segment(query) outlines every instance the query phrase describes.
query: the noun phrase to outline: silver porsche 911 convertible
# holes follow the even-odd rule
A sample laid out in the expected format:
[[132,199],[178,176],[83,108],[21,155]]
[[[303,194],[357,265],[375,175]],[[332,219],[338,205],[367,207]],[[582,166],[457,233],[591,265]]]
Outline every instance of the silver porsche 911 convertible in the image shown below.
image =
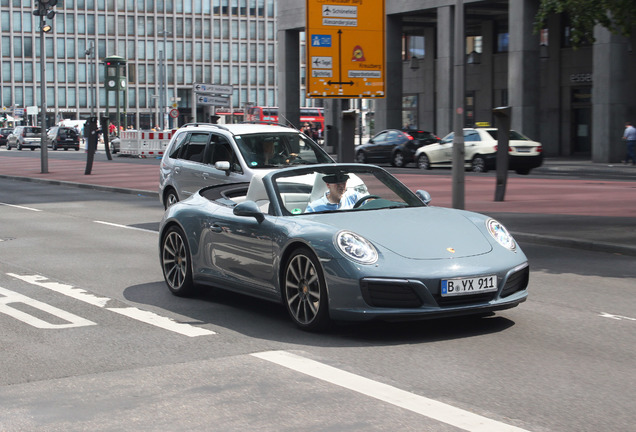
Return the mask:
[[173,295],[184,296],[192,294],[201,284],[239,292],[284,304],[295,324],[305,330],[322,330],[332,321],[427,319],[437,317],[486,313],[514,307],[526,300],[529,272],[527,258],[502,223],[481,214],[429,205],[430,197],[425,191],[413,192],[382,168],[360,164],[323,164],[277,170],[253,177],[249,183],[222,184],[204,188],[191,197],[168,208],[161,223],[159,244],[160,260],[166,282]]

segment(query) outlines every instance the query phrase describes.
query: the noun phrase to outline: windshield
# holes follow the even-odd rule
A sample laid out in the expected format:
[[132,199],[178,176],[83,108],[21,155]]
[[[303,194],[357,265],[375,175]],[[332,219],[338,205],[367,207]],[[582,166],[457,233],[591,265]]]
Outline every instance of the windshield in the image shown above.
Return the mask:
[[264,133],[235,136],[236,142],[248,166],[254,168],[266,168],[283,167],[293,165],[327,163],[334,162],[330,156],[316,144],[303,134],[296,132],[278,133]]
[[377,167],[359,167],[346,165],[332,167],[289,172],[285,170],[273,176],[274,188],[277,193],[283,214],[288,215],[299,215],[345,211],[358,211],[378,209],[417,207],[424,206],[423,202],[403,184],[387,172]]

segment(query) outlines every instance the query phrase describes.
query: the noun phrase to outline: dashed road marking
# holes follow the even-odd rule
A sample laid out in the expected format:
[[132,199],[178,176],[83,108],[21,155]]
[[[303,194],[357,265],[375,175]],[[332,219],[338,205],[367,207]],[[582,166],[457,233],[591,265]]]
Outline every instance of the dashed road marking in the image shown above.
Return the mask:
[[112,299],[105,297],[99,297],[84,290],[73,286],[50,281],[46,277],[39,275],[19,275],[12,273],[6,273],[10,276],[30,284],[42,287],[94,306],[99,307],[147,324],[190,337],[212,335],[217,334],[210,330],[188,324],[180,323],[170,318],[161,316],[152,312],[139,309],[134,307],[120,308],[106,306]]
[[5,203],[0,203],[0,205],[2,205],[15,208],[32,211],[35,212],[40,212],[44,210],[29,207],[11,204]]
[[158,234],[159,233],[155,230],[150,230],[142,228],[135,227],[119,224],[103,221],[93,221],[96,223],[105,225],[110,226],[127,229],[134,230],[156,234]]
[[470,432],[527,432],[526,430],[478,415],[444,403],[408,392],[331,366],[284,351],[270,351],[250,354],[253,356],[285,367],[290,369],[359,393],[391,404],[430,418]]

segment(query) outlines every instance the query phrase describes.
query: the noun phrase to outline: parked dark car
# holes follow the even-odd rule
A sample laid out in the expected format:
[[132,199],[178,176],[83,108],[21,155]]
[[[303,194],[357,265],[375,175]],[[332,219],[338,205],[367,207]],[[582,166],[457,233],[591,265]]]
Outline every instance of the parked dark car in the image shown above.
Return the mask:
[[13,128],[0,128],[0,146],[6,146],[8,137],[13,131]]
[[366,143],[361,145],[356,148],[356,160],[361,163],[383,163],[390,162],[393,166],[400,167],[406,166],[407,164],[415,161],[414,155],[418,148],[422,146],[439,142],[439,138],[433,133],[426,131],[414,129],[406,129],[402,130],[392,129],[382,130]]
[[78,134],[73,128],[57,126],[49,128],[47,135],[48,139],[47,145],[54,150],[61,148],[67,150],[70,148],[78,151],[80,147],[79,138]]

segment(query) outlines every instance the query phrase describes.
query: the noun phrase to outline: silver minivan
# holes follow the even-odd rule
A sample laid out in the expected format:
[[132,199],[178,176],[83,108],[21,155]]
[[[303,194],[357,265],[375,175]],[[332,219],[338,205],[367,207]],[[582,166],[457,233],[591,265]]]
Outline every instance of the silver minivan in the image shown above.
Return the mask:
[[278,125],[245,123],[224,125],[222,124],[186,124],[175,132],[163,155],[160,167],[160,199],[165,208],[193,194],[203,187],[221,183],[232,183],[249,182],[255,173],[283,167],[304,164],[331,163],[335,162],[329,154],[307,136],[295,129]]
[[17,126],[13,131],[11,135],[8,136],[7,141],[7,150],[11,150],[13,148],[17,148],[17,150],[21,150],[24,148],[29,148],[33,150],[41,147],[41,128],[38,126]]

